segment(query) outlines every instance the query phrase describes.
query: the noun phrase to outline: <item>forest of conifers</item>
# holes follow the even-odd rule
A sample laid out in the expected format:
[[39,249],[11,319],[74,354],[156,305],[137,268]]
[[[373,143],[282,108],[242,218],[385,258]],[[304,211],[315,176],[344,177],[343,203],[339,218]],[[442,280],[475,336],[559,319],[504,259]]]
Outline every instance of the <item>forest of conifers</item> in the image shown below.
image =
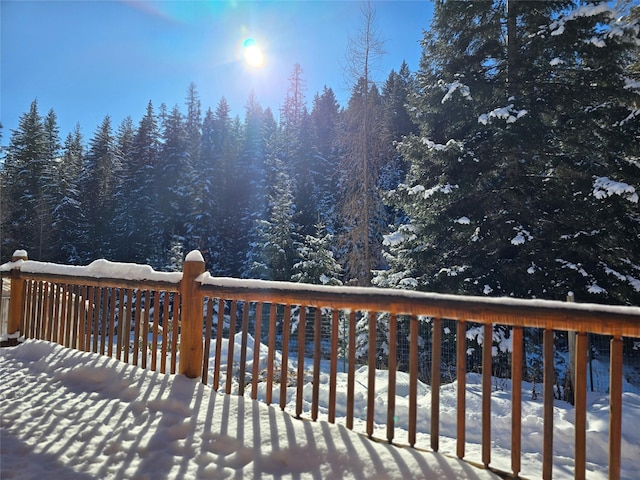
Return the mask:
[[293,65],[288,93],[277,116],[250,94],[242,117],[232,117],[224,96],[214,108],[201,105],[196,85],[189,84],[184,105],[171,108],[149,102],[145,116],[113,125],[108,115],[87,139],[79,126],[62,140],[53,108],[43,115],[36,99],[21,117],[3,153],[1,175],[1,259],[6,262],[16,248],[28,249],[30,259],[83,265],[97,258],[149,264],[160,270],[180,269],[185,252],[199,248],[212,275],[335,284],[344,283],[467,294],[562,299],[572,290],[579,301],[640,305],[640,64],[640,7],[629,1],[588,3],[496,0],[492,2],[436,2],[432,24],[423,36],[420,69],[412,73],[405,63],[377,84],[364,69],[353,85],[348,105],[340,106],[329,86],[306,100],[303,65]]

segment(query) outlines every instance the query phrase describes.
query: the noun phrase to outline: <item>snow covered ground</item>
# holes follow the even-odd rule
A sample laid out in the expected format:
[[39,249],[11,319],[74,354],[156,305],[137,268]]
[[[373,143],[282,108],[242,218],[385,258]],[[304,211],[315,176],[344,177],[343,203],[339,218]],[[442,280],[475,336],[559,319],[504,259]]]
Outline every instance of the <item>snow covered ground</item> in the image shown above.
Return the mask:
[[0,478],[42,479],[173,478],[206,479],[237,478],[288,478],[357,479],[458,478],[481,479],[497,478],[492,474],[446,456],[373,442],[340,426],[296,420],[276,408],[245,398],[220,394],[195,380],[148,371],[99,355],[70,350],[49,342],[30,340],[20,346],[1,350],[0,368],[1,396],[0,404],[1,422],[0,431],[1,447]]
[[[359,479],[416,478],[495,478],[491,472],[475,468],[454,458],[455,442],[456,383],[442,386],[440,453],[401,448],[369,440],[339,425],[296,420],[278,409],[279,385],[274,385],[274,406],[270,407],[259,401],[219,393],[195,380],[149,371],[102,356],[68,349],[49,342],[29,340],[18,347],[0,350],[0,402],[1,478],[137,478],[355,478]],[[587,440],[588,478],[607,479],[608,401],[605,394],[588,394]],[[533,384],[523,385],[523,476],[538,479],[541,473],[542,398],[532,399]],[[509,471],[510,405],[509,381],[495,380],[492,398],[492,466]],[[573,478],[573,408],[560,400],[555,404],[554,433],[554,478]],[[640,416],[640,395],[624,393],[622,479],[637,479],[640,437],[637,421]],[[467,459],[480,461],[480,378],[471,373],[467,377]],[[407,394],[406,378],[398,371],[396,410],[397,421],[396,438],[401,444],[406,441]],[[362,431],[366,414],[366,367],[356,373],[356,430]],[[376,420],[386,420],[386,372],[376,372]],[[430,392],[427,385],[419,384],[419,431],[429,431]],[[346,412],[345,378],[338,374],[338,417]],[[325,419],[328,389],[321,388],[320,420]],[[428,435],[418,434],[418,445],[429,447]],[[287,392],[288,405],[295,403],[294,388]],[[309,408],[310,386],[305,387],[305,409]],[[259,384],[258,398],[265,398],[265,384]]]

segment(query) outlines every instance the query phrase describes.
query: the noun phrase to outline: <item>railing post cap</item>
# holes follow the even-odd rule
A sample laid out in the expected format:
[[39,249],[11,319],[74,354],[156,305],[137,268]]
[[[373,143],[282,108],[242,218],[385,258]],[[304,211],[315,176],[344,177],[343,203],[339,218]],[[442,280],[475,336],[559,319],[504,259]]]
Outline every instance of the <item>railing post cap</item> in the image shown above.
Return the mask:
[[204,259],[200,251],[198,250],[192,250],[187,254],[185,258],[185,262],[199,262],[204,263]]
[[15,262],[19,260],[24,260],[25,262],[28,258],[27,251],[25,250],[19,249],[14,251],[11,260],[13,262]]

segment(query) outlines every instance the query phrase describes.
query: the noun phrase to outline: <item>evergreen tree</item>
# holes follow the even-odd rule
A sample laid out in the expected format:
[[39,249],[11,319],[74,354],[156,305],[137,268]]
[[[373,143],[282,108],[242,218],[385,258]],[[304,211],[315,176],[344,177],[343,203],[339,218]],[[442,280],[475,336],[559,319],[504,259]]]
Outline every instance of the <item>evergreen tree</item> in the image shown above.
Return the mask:
[[250,246],[249,257],[251,264],[249,275],[253,278],[257,278],[269,280],[290,281],[293,271],[293,267],[297,260],[298,236],[298,228],[294,221],[295,207],[292,182],[283,163],[278,156],[281,151],[278,147],[277,140],[278,135],[275,136],[269,157],[269,166],[274,180],[269,185],[270,192],[268,198],[269,218],[257,220],[257,240]]
[[296,282],[325,285],[342,285],[342,268],[335,258],[332,249],[333,234],[327,233],[323,223],[316,223],[316,235],[306,235],[304,244],[299,247],[298,254],[301,260],[294,265],[294,273],[291,279]]
[[51,260],[54,253],[48,248],[52,245],[51,230],[51,181],[54,170],[52,155],[55,141],[55,115],[49,114],[49,132],[45,131],[43,120],[38,111],[37,99],[31,103],[28,113],[21,115],[17,130],[13,130],[4,163],[5,181],[2,192],[11,208],[5,219],[3,245],[3,254],[6,259],[16,248],[25,248],[29,253],[31,258],[44,261]]
[[87,263],[97,258],[113,258],[113,242],[112,221],[115,204],[114,195],[118,187],[121,163],[121,159],[111,125],[111,118],[107,115],[96,131],[89,144],[89,148],[84,159],[83,171],[80,179],[82,211],[85,224],[81,226],[83,233],[79,247],[80,255],[83,263]]
[[637,23],[619,24],[612,7],[604,2],[583,5],[572,2],[438,2],[431,30],[426,32],[417,88],[423,93],[412,101],[412,110],[421,132],[402,142],[401,153],[412,163],[405,183],[389,194],[393,204],[405,212],[409,220],[386,238],[391,269],[378,275],[376,284],[444,292],[564,299],[570,290],[583,300],[628,303],[637,303],[640,298],[637,207],[640,172],[637,162],[638,146],[629,140],[637,136],[639,118],[630,118],[626,105],[632,105],[638,89],[625,80],[624,70],[637,35]]
[[56,243],[59,247],[59,261],[63,263],[79,264],[81,260],[78,243],[83,234],[80,227],[85,223],[82,212],[79,185],[84,153],[83,140],[79,124],[77,124],[73,132],[68,134],[64,142],[63,151],[58,171],[59,179],[58,185],[60,197],[53,211],[53,224],[57,237]]

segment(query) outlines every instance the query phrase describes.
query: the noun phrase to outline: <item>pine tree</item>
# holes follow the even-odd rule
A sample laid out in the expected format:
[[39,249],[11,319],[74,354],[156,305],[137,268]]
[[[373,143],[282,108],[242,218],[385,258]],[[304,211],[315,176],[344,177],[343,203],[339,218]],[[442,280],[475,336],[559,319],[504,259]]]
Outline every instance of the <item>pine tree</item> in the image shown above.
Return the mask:
[[113,252],[113,242],[112,221],[115,204],[113,194],[117,191],[121,164],[121,157],[117,149],[116,140],[112,130],[111,118],[107,115],[96,131],[89,144],[89,148],[85,156],[83,170],[80,180],[82,213],[85,223],[82,227],[83,234],[79,242],[79,250],[83,262],[87,263],[97,258],[112,258]]
[[323,223],[317,223],[315,227],[316,231],[315,235],[307,235],[303,244],[298,249],[298,255],[301,260],[294,265],[294,273],[290,279],[296,282],[324,285],[342,285],[342,268],[335,258],[332,249],[333,234],[327,233]]
[[421,132],[401,143],[401,153],[412,163],[405,183],[390,193],[393,204],[405,212],[409,220],[386,238],[391,269],[379,275],[375,282],[380,285],[446,292],[564,299],[568,290],[585,300],[636,304],[640,296],[638,258],[637,188],[640,184],[640,173],[637,163],[638,146],[629,140],[638,134],[638,118],[629,118],[626,105],[631,105],[636,91],[625,79],[624,70],[638,24],[618,24],[612,8],[604,2],[582,5],[571,2],[493,2],[441,2],[436,5],[432,27],[425,35],[421,69],[417,77],[420,94],[410,105]]
[[84,153],[83,140],[79,124],[77,124],[73,132],[68,134],[64,143],[63,150],[58,172],[59,176],[59,181],[58,185],[60,197],[53,211],[53,224],[56,234],[60,252],[59,261],[63,263],[80,264],[81,258],[78,249],[78,241],[84,232],[78,227],[85,223],[82,213],[79,185]]
[[3,245],[3,254],[7,259],[16,248],[25,248],[29,253],[31,258],[41,260],[51,260],[51,252],[48,248],[51,244],[51,180],[54,169],[51,156],[54,140],[50,137],[55,134],[54,116],[49,116],[49,132],[45,131],[43,120],[39,114],[37,100],[33,100],[28,112],[20,116],[18,128],[12,132],[3,168],[5,179],[3,190],[6,200],[12,207],[5,219]]
[[293,267],[297,260],[298,236],[298,228],[294,220],[295,208],[292,183],[284,165],[278,156],[282,151],[282,143],[278,143],[278,134],[272,140],[268,164],[273,182],[269,184],[268,206],[269,210],[269,218],[257,220],[257,235],[256,242],[251,245],[249,256],[251,263],[249,274],[252,278],[258,278],[268,280],[288,281],[292,278]]

